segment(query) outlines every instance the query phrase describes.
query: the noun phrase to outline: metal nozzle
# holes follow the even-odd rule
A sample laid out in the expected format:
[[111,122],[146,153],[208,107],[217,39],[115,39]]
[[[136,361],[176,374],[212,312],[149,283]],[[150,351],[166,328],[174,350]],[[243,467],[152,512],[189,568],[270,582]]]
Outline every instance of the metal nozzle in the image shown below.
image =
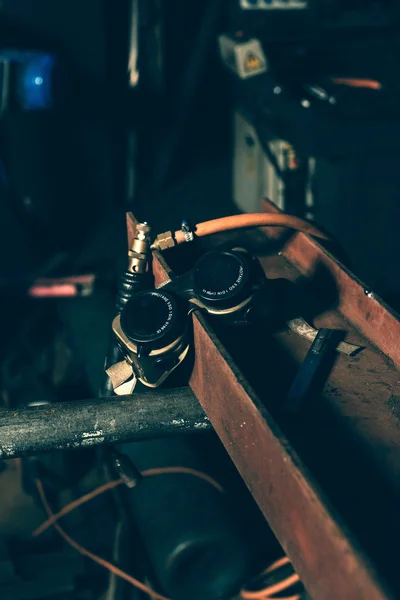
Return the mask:
[[172,231],[168,231],[158,235],[155,240],[151,247],[153,249],[163,251],[176,245],[176,242]]

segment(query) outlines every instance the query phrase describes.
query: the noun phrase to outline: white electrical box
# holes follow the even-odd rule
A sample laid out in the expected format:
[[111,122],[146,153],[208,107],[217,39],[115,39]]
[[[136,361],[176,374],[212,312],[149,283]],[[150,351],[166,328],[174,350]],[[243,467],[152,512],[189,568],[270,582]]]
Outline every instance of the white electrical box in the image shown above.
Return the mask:
[[[260,201],[262,197],[266,197],[273,201],[281,210],[285,210],[284,191],[284,183],[277,170],[264,151],[260,143],[254,128],[238,111],[235,115],[234,153],[233,164],[233,190],[234,202],[242,212],[258,212],[260,208]],[[274,140],[267,143],[269,150],[274,157],[279,170],[283,172],[287,166],[290,156],[291,146],[283,140]]]

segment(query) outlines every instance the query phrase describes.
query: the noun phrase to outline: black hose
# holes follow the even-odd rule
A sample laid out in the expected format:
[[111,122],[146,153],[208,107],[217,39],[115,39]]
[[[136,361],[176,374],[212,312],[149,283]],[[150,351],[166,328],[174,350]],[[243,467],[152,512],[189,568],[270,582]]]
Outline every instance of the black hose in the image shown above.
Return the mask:
[[[115,312],[115,316],[121,312],[125,305],[134,293],[147,289],[152,286],[152,276],[151,272],[141,273],[133,273],[126,271],[121,276],[116,301]],[[123,360],[123,354],[118,345],[115,336],[110,331],[110,339],[105,364],[105,370],[119,361]],[[100,397],[112,396],[114,394],[112,385],[110,380],[105,372],[102,385],[99,394]]]

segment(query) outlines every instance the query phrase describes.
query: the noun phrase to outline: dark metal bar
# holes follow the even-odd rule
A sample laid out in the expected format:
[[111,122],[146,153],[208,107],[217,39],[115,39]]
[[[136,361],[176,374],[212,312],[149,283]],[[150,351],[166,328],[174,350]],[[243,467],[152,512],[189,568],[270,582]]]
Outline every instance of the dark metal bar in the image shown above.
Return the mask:
[[340,338],[345,336],[340,330],[336,330],[325,328],[320,328],[316,337],[297,373],[293,381],[288,394],[283,404],[283,408],[292,415],[298,414],[309,403],[318,398],[327,379],[336,357],[336,349]]
[[0,413],[0,458],[12,458],[52,451],[59,451],[85,448],[100,444],[133,441],[207,430],[211,428],[209,421],[189,387],[169,390],[153,391],[131,396],[122,396],[89,401],[49,404]]

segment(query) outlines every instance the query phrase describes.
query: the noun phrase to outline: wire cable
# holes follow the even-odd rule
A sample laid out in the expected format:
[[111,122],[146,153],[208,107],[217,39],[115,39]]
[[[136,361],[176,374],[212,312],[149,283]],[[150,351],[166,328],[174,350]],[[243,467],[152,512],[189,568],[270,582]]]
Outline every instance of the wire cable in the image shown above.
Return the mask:
[[[69,545],[81,554],[89,558],[115,575],[123,579],[138,589],[149,595],[154,600],[171,600],[156,592],[148,586],[122,570],[117,566],[88,550],[67,534],[56,521],[67,514],[85,502],[123,483],[122,479],[110,481],[70,503],[65,506],[56,514],[52,511],[45,494],[42,482],[37,478],[35,481],[40,498],[47,514],[48,518],[41,526],[34,531],[32,535],[38,535],[52,525]],[[256,591],[250,591],[246,589],[242,589],[240,596],[243,600],[271,600],[275,594],[285,590],[300,581],[299,574],[295,573],[283,580]],[[211,484],[220,492],[224,492],[223,488],[209,476],[199,471],[184,467],[167,467],[143,470],[142,477],[171,473],[182,473],[191,474],[201,478]],[[287,564],[290,564],[290,559],[286,556],[279,559],[267,567],[260,575],[270,574]],[[300,600],[300,594],[280,598],[278,600]]]
[[[293,573],[282,580],[261,589],[252,591],[242,588],[240,596],[242,600],[266,600],[273,599],[275,595],[283,591],[300,582],[300,578],[297,573]],[[269,575],[280,569],[282,567],[291,563],[289,557],[285,556],[271,563],[259,576]],[[287,597],[280,596],[278,600],[300,600],[300,594],[295,594]]]
[[245,600],[259,600],[260,597],[269,598],[275,594],[284,590],[299,582],[300,578],[298,574],[294,572],[294,574],[281,581],[266,587],[261,590],[254,591],[242,590],[241,597]]
[[[259,594],[255,600],[301,600],[301,596],[300,594],[296,594],[289,596],[274,596],[274,597],[267,595],[261,590]],[[242,594],[239,598],[243,598]]]
[[[257,596],[257,600],[301,600],[301,595],[297,594],[289,596],[285,596],[273,597],[267,596],[261,591],[259,596]],[[240,597],[243,598],[243,596]]]
[[[157,600],[170,600],[170,599],[156,592],[152,589],[132,576],[118,568],[117,566],[102,558],[88,550],[77,542],[64,531],[58,523],[54,522],[52,524],[58,532],[69,545],[81,554],[85,556],[114,574],[123,579],[150,596]],[[39,495],[47,514],[50,520],[53,516],[52,511],[46,497],[42,483],[39,479],[35,480]]]
[[[84,495],[72,501],[61,508],[59,512],[55,513],[33,531],[32,536],[37,537],[54,524],[61,518],[85,503],[91,500],[105,492],[115,488],[123,483],[123,479],[118,479],[107,482]],[[173,466],[169,467],[155,468],[146,469],[141,472],[141,477],[149,477],[167,474],[188,474],[202,479],[214,487],[219,493],[224,493],[223,487],[215,480],[207,474],[188,467]]]
[[265,575],[270,573],[278,569],[287,564],[290,564],[291,562],[288,556],[285,556],[281,558],[270,564],[261,574],[261,575]]
[[107,491],[116,487],[123,483],[122,479],[110,481],[98,487],[86,494],[65,505],[59,512],[55,513],[32,532],[32,536],[36,537],[40,535],[62,517],[66,515],[88,501]]

